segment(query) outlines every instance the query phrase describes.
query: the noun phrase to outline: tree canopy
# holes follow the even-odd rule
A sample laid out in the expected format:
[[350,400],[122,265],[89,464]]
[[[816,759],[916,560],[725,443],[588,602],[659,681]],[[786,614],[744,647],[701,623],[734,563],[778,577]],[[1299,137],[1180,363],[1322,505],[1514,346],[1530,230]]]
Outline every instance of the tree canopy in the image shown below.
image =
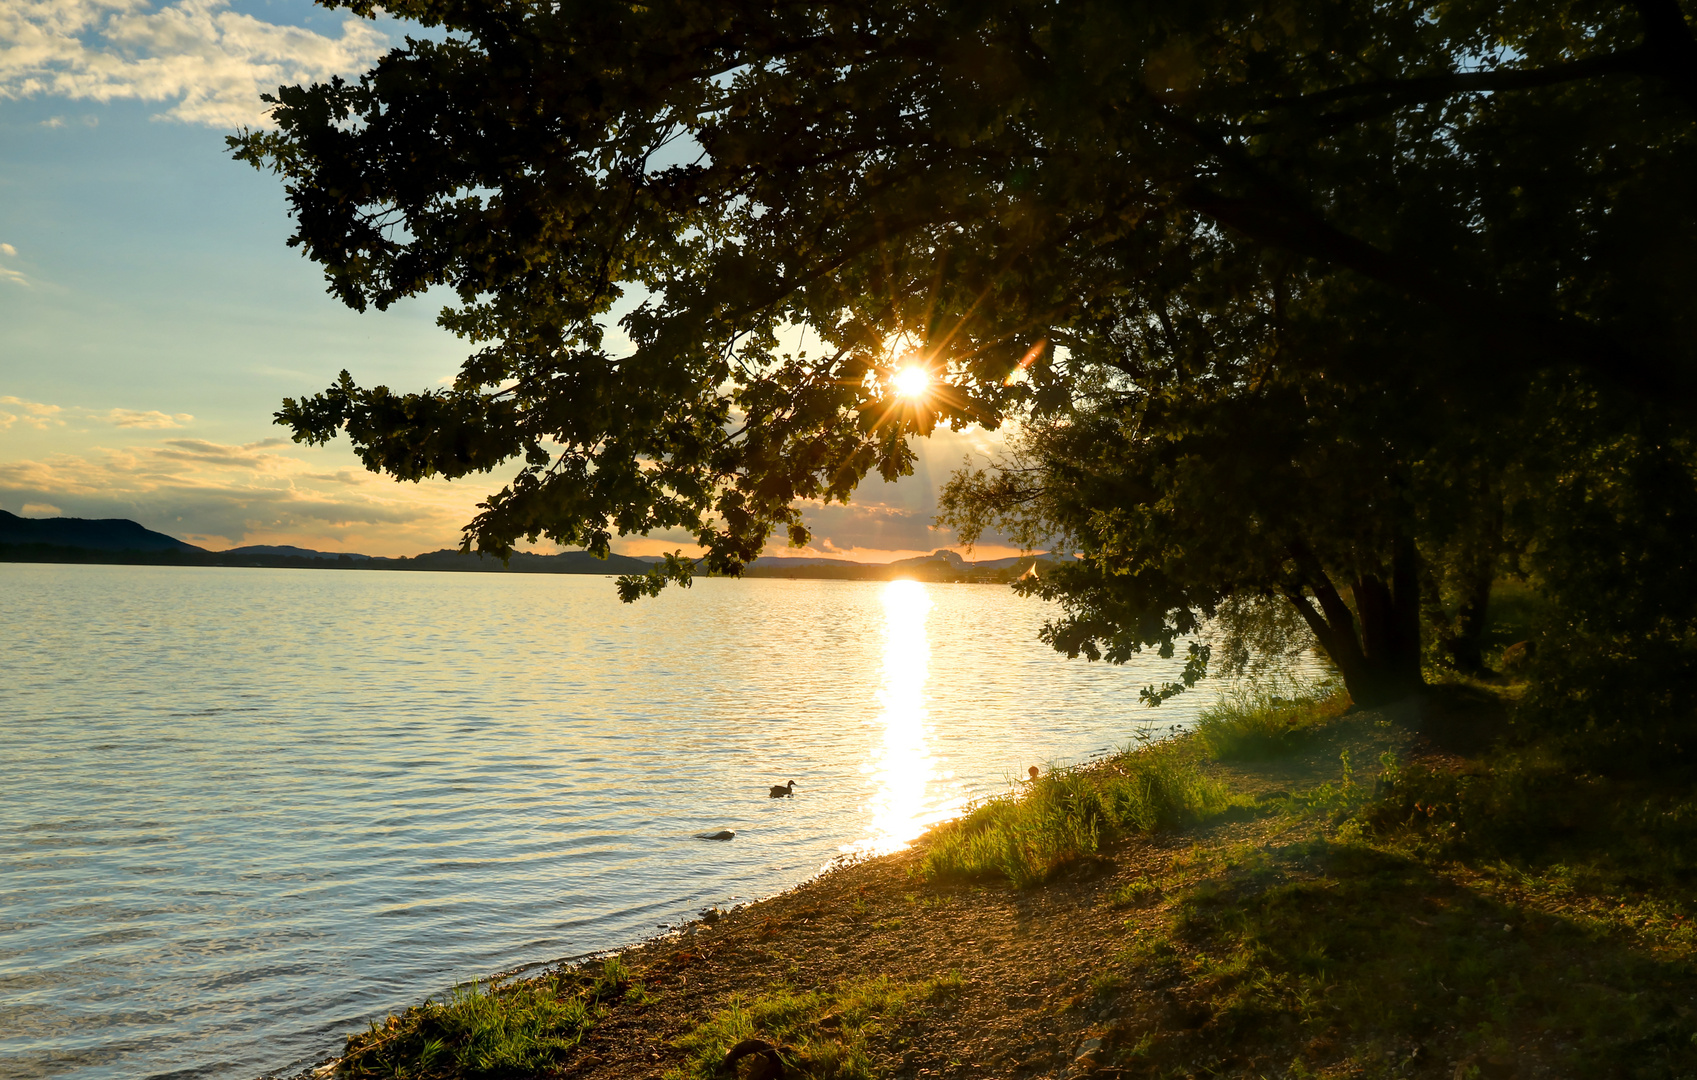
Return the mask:
[[[737,572],[778,531],[806,543],[805,500],[847,500],[862,478],[910,471],[910,439],[935,427],[1020,421],[1043,463],[1047,520],[1087,542],[1070,621],[1053,631],[1064,649],[1167,647],[1216,601],[1246,589],[1302,602],[1333,657],[1380,649],[1406,687],[1409,633],[1418,649],[1420,575],[1488,562],[1479,537],[1502,528],[1528,433],[1589,394],[1619,410],[1687,408],[1697,387],[1696,39],[1678,1],[1304,4],[1244,0],[996,3],[460,2],[401,0],[384,9],[438,31],[395,48],[358,81],[279,89],[271,129],[232,139],[235,156],[283,175],[300,245],[341,301],[363,311],[446,285],[459,299],[440,319],[475,346],[451,390],[404,393],[342,380],[278,413],[302,440],[348,435],[369,468],[406,479],[516,469],[466,529],[466,544],[503,554],[522,536],[607,551],[614,534],[687,528],[718,572]],[[890,379],[901,362],[923,363],[939,381],[921,398],[896,394]],[[978,493],[1030,499],[1000,478]],[[606,347],[614,316],[630,348]]]

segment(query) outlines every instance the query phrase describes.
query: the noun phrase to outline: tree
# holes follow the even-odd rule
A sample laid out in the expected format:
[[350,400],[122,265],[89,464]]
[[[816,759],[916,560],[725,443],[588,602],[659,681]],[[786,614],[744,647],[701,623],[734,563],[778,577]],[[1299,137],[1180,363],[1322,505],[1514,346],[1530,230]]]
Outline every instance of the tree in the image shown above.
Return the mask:
[[[1302,445],[1370,445],[1361,425],[1417,398],[1429,421],[1499,408],[1508,416],[1539,379],[1686,401],[1697,378],[1690,290],[1697,273],[1692,191],[1697,43],[1677,2],[1352,5],[1163,0],[1135,5],[1004,0],[998,3],[462,2],[403,0],[386,9],[446,33],[393,50],[357,82],[280,88],[271,130],[233,139],[236,156],[284,176],[300,245],[342,301],[363,311],[445,284],[460,298],[441,321],[477,346],[451,391],[404,394],[343,379],[324,393],[286,402],[278,418],[308,442],[347,433],[369,468],[412,479],[524,465],[466,528],[466,545],[504,554],[521,535],[607,550],[613,534],[685,527],[706,547],[709,569],[736,573],[779,529],[805,543],[800,501],[845,499],[871,470],[891,479],[911,468],[908,438],[948,425],[1076,415],[1109,368],[1162,417],[1191,418],[1223,439],[1297,394],[1307,423],[1343,425]],[[1420,486],[1381,499],[1398,483],[1333,456],[1306,490],[1376,508],[1306,542],[1330,580],[1349,547],[1357,607],[1381,607],[1360,629],[1363,656],[1386,644],[1406,685],[1411,581],[1421,575]],[[888,380],[905,354],[940,377],[927,398],[901,399]],[[1106,512],[1135,513],[1140,492],[1132,472],[1092,490]],[[1342,617],[1308,574],[1318,632],[1339,634]],[[1260,399],[1224,391],[1243,371],[1276,375]],[[1431,520],[1475,521],[1479,506],[1447,498]],[[603,326],[615,311],[632,348],[610,355]],[[1171,621],[1132,635],[1157,644],[1183,623]],[[1139,334],[1173,354],[1119,348]],[[1124,401],[1091,422],[1125,425]],[[1386,460],[1421,452],[1411,435]]]
[[[1065,653],[1121,661],[1148,647],[1171,657],[1175,643],[1234,606],[1285,607],[1309,629],[1359,704],[1378,704],[1417,693],[1423,684],[1422,616],[1431,617],[1445,579],[1463,594],[1450,647],[1477,655],[1481,612],[1469,606],[1481,578],[1487,592],[1506,548],[1503,518],[1509,474],[1524,455],[1524,413],[1532,403],[1482,397],[1464,369],[1482,357],[1445,327],[1401,320],[1368,292],[1328,288],[1269,267],[1245,282],[1229,280],[1210,236],[1200,234],[1188,253],[1169,252],[1168,265],[1183,268],[1167,293],[1148,293],[1095,331],[1069,361],[1078,381],[1067,405],[1030,418],[996,468],[960,471],[943,492],[941,519],[970,543],[991,526],[1031,546],[1056,545],[1081,557],[1020,586],[1063,605],[1065,616],[1045,628],[1044,638]],[[1207,646],[1195,643],[1181,681],[1144,690],[1157,703],[1194,683],[1208,668]],[[1269,294],[1258,306],[1240,301],[1263,278]]]

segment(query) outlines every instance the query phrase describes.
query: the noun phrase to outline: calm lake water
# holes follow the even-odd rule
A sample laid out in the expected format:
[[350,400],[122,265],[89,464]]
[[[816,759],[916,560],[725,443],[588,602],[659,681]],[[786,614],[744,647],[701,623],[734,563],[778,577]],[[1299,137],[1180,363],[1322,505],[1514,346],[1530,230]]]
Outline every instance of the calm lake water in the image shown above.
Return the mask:
[[[1195,715],[1200,692],[1153,711],[1138,706],[1137,689],[1173,675],[1177,661],[1114,666],[1067,661],[1034,640],[1050,608],[994,586],[710,580],[626,607],[605,577],[0,564],[0,1073],[8,1077],[252,1077],[298,1070],[369,1019],[496,970],[631,944],[712,906],[762,897],[797,884],[845,853],[891,850],[1035,764],[1074,761]],[[794,799],[768,799],[767,786],[793,779]],[[693,838],[719,828],[737,831],[728,844]]]

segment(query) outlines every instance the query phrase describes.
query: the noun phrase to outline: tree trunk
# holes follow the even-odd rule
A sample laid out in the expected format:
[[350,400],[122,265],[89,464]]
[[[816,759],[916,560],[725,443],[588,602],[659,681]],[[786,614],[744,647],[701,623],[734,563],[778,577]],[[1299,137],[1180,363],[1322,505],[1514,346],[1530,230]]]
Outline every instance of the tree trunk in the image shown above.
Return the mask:
[[1293,545],[1291,552],[1307,587],[1319,604],[1318,612],[1303,591],[1288,593],[1286,598],[1305,619],[1325,653],[1339,669],[1352,700],[1362,706],[1383,705],[1419,693],[1425,686],[1421,670],[1419,560],[1412,540],[1396,542],[1389,575],[1380,570],[1359,574],[1351,585],[1356,610],[1346,605],[1327,573],[1305,545]]
[[1492,581],[1489,566],[1484,573],[1473,575],[1458,604],[1453,633],[1445,643],[1451,659],[1458,670],[1470,674],[1483,674],[1486,670],[1482,653]]

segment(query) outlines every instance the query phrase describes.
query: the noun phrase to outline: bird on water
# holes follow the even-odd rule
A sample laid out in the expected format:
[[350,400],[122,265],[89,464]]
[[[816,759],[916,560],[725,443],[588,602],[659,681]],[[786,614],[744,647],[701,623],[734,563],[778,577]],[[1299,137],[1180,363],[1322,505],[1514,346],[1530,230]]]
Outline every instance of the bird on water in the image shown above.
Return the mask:
[[775,785],[770,788],[769,795],[772,798],[778,798],[792,795],[795,783],[792,779],[787,785]]

